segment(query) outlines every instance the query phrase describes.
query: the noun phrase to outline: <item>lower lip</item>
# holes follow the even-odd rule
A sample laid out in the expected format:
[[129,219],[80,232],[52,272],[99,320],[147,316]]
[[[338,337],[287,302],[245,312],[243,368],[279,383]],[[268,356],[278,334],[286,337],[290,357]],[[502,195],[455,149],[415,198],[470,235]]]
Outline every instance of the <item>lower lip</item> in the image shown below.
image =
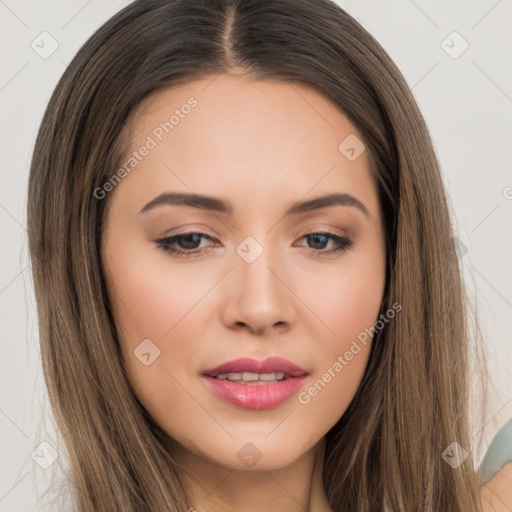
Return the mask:
[[284,380],[263,385],[246,385],[206,376],[205,379],[211,391],[218,396],[228,402],[241,408],[255,410],[263,410],[275,408],[292,396],[299,390],[306,376],[300,377],[291,377]]

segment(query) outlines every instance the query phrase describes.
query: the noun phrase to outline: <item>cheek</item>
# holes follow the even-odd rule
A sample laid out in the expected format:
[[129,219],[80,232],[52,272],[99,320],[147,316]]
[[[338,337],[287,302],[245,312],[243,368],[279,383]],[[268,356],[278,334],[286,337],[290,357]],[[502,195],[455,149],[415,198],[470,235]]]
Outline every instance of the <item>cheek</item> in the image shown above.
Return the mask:
[[135,246],[132,250],[120,251],[111,255],[116,265],[111,267],[109,289],[112,290],[111,300],[118,327],[128,335],[124,337],[130,340],[132,350],[144,339],[149,338],[160,344],[172,337],[198,302],[208,291],[215,282],[214,277],[204,273],[190,270],[175,264],[171,265],[166,254],[162,250],[138,251]]
[[154,402],[163,398],[163,389],[168,391],[167,397],[172,397],[174,406],[187,408],[186,400],[179,402],[184,393],[179,393],[180,387],[173,377],[180,381],[198,352],[197,339],[200,320],[197,316],[198,302],[216,282],[215,276],[180,269],[176,264],[171,268],[163,251],[139,251],[136,246],[123,247],[114,240],[110,243],[110,261],[115,263],[108,266],[107,279],[110,300],[116,325],[123,357],[133,388],[141,400],[151,409]]
[[315,369],[315,374],[297,397],[299,403],[314,417],[321,418],[321,427],[328,431],[343,414],[357,392],[367,365],[371,349],[373,330],[380,311],[383,296],[385,280],[385,268],[384,255],[347,260],[344,268],[338,267],[331,272],[316,276],[314,287],[303,287],[300,292],[305,301],[317,315],[323,326],[316,321],[316,330],[310,334],[313,339],[318,339],[315,349],[317,365]]
[[[180,433],[187,430],[187,423],[182,424],[181,419],[201,416],[201,411],[182,385],[187,383],[189,367],[197,356],[199,348],[195,340],[199,338],[194,306],[212,285],[205,280],[183,272],[163,272],[161,266],[136,264],[137,258],[129,259],[117,258],[116,263],[116,273],[112,284],[115,291],[112,300],[121,349],[132,389],[149,414],[168,432],[180,439]],[[179,411],[177,415],[168,412]],[[196,435],[203,435],[200,430]]]
[[339,279],[337,287],[332,287],[323,299],[323,310],[325,317],[325,323],[329,325],[334,333],[328,346],[340,350],[346,350],[350,344],[357,336],[375,323],[380,309],[383,292],[383,283],[378,275],[362,270],[353,269],[350,273]]
[[303,280],[298,292],[305,302],[316,315],[321,324],[317,323],[316,333],[310,333],[313,340],[321,334],[322,342],[317,345],[322,352],[324,361],[328,354],[342,353],[350,347],[352,341],[375,324],[380,310],[384,291],[385,279],[385,257],[377,245],[374,251],[348,253],[338,265],[333,265],[323,272],[311,271],[307,279]]

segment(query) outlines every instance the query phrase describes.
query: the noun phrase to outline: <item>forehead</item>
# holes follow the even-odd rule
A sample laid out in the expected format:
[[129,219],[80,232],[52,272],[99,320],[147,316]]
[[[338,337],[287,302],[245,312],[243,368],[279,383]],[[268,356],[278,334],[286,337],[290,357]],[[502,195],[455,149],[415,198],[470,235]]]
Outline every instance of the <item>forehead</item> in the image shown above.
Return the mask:
[[[231,149],[235,146],[241,149],[236,154],[252,149],[251,155],[259,149],[274,147],[277,143],[286,149],[288,143],[295,145],[300,142],[305,144],[305,150],[316,144],[321,139],[337,148],[337,139],[345,133],[355,133],[356,129],[337,105],[324,95],[302,84],[281,81],[259,80],[244,76],[223,75],[196,80],[153,92],[139,107],[132,123],[134,142],[155,130],[167,121],[171,121],[172,130],[163,134],[170,144],[184,143],[192,131],[195,136],[194,142],[201,142],[204,149],[225,147]],[[192,109],[187,105],[194,103]]]
[[138,162],[121,188],[125,188],[129,181],[133,200],[144,191],[155,195],[167,188],[219,196],[250,194],[252,200],[267,197],[274,191],[287,192],[303,197],[312,188],[321,187],[324,192],[347,187],[364,195],[374,192],[374,185],[369,172],[366,151],[354,160],[349,160],[340,148],[344,141],[356,137],[362,146],[361,137],[346,115],[328,98],[303,84],[255,79],[239,76],[219,75],[187,82],[154,92],[139,106],[132,120],[129,155],[146,145],[152,147]]

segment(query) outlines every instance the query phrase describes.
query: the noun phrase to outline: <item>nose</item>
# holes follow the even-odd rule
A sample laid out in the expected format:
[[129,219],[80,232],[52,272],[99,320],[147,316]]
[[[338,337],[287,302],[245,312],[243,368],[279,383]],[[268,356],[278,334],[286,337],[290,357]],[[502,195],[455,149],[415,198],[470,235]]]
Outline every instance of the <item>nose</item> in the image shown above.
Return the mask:
[[229,328],[239,330],[245,329],[256,335],[269,334],[276,332],[284,332],[290,328],[294,321],[294,293],[290,290],[286,273],[276,258],[272,257],[271,251],[264,248],[260,256],[250,263],[237,256],[229,281],[225,283],[227,289],[226,300],[222,313],[224,324]]

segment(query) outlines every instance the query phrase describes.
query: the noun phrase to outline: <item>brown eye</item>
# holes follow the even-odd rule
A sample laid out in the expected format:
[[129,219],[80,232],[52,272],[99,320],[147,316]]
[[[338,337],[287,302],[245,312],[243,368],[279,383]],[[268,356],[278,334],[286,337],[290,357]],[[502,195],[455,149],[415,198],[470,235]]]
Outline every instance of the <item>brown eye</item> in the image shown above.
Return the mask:
[[157,243],[157,247],[169,253],[181,256],[202,254],[207,248],[202,248],[197,250],[200,243],[203,238],[211,240],[213,239],[204,233],[192,232],[190,233],[184,233],[161,239],[154,241]]

